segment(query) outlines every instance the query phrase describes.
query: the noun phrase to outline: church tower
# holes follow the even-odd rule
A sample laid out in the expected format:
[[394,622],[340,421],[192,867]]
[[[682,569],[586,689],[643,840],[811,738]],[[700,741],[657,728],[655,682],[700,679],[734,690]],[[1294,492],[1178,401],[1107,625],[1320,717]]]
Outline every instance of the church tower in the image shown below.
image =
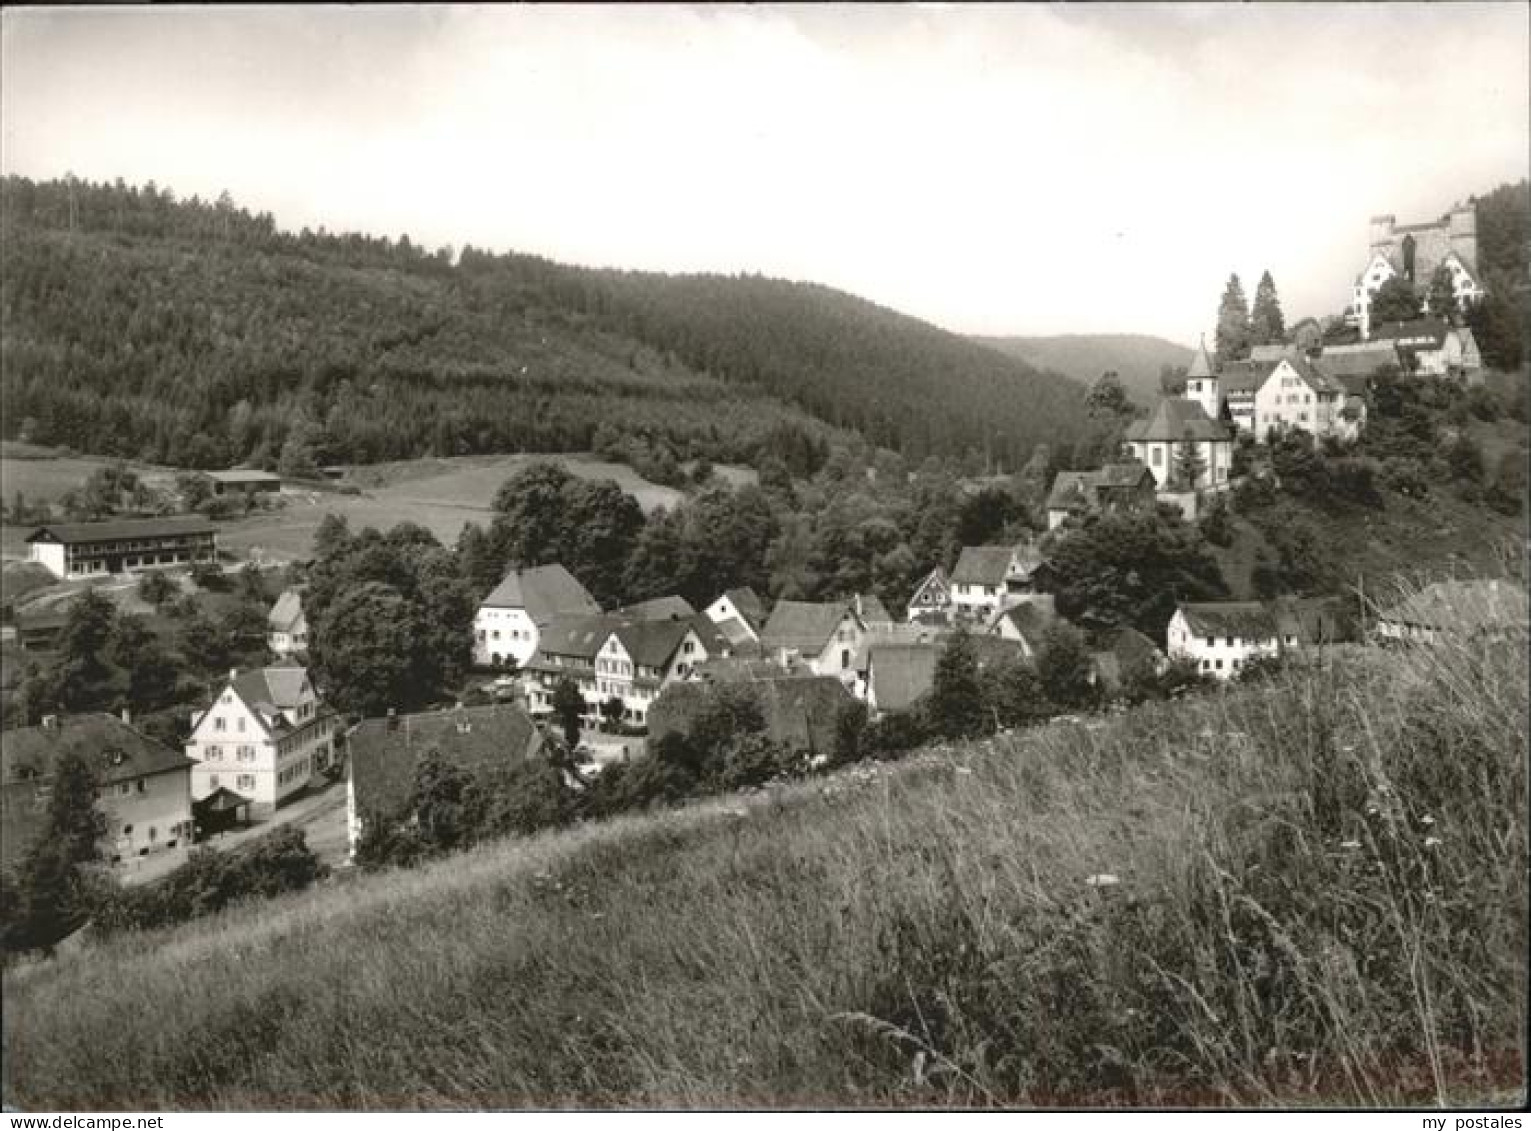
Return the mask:
[[1206,349],[1204,335],[1187,371],[1185,397],[1202,405],[1211,421],[1219,420],[1221,408],[1220,381],[1213,371],[1213,365]]

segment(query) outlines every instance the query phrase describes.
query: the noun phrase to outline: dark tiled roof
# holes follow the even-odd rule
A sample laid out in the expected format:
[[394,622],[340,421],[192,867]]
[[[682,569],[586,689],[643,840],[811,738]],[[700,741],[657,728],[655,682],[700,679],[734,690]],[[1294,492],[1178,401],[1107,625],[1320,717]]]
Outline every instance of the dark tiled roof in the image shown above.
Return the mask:
[[629,619],[644,621],[677,620],[686,620],[695,615],[696,611],[683,597],[671,595],[622,607],[613,614]]
[[1379,368],[1399,365],[1397,347],[1391,342],[1370,342],[1351,346],[1325,347],[1317,361],[1317,365],[1327,374],[1342,381],[1349,377],[1369,377]]
[[559,617],[544,625],[540,634],[538,656],[549,655],[571,656],[592,661],[601,647],[622,622],[606,613],[588,616]]
[[1142,485],[1146,476],[1151,479],[1151,473],[1145,464],[1140,461],[1125,461],[1105,465],[1093,473],[1095,486],[1099,488],[1134,488]]
[[614,631],[633,663],[642,667],[662,668],[667,665],[687,635],[694,630],[689,621],[636,621],[619,623]]
[[1302,357],[1290,357],[1278,362],[1274,369],[1279,369],[1283,363],[1289,367],[1311,387],[1317,392],[1334,394],[1343,393],[1344,387],[1338,379],[1325,373]]
[[1145,419],[1132,422],[1127,429],[1124,437],[1130,441],[1183,441],[1188,435],[1195,441],[1229,440],[1228,431],[1224,426],[1208,417],[1203,407],[1196,401],[1173,397],[1165,397],[1160,400],[1151,414]]
[[714,626],[717,635],[721,637],[728,648],[736,650],[758,643],[758,639],[748,624],[738,617],[729,617]]
[[412,792],[418,762],[433,750],[450,763],[475,773],[531,757],[541,748],[541,735],[525,712],[513,703],[400,716],[396,719],[368,718],[351,730],[348,740],[350,771],[358,813],[399,814]]
[[997,634],[1004,624],[1009,624],[1033,652],[1039,649],[1047,629],[1058,619],[1052,597],[1049,593],[1045,600],[1033,599],[1003,610],[989,622],[990,631]]
[[892,618],[879,598],[874,594],[862,594],[855,598],[856,609],[863,622],[869,624],[874,623],[891,622]]
[[936,669],[942,650],[940,646],[932,644],[884,644],[871,647],[868,656],[868,675],[871,691],[880,710],[895,711],[905,710],[932,688]]
[[785,667],[768,658],[736,656],[710,658],[697,666],[695,672],[698,678],[705,682],[723,683],[754,682],[791,677],[799,677],[812,675],[811,669],[799,660]]
[[524,609],[535,624],[542,626],[558,617],[588,616],[600,613],[599,606],[581,584],[562,565],[553,564],[512,572],[481,602],[482,606]]
[[953,584],[995,586],[1004,584],[1014,550],[1008,546],[963,547],[951,576]]
[[777,603],[761,634],[762,643],[769,649],[795,649],[816,654],[822,650],[849,611],[846,602],[816,603],[784,600]]
[[1224,365],[1221,376],[1222,390],[1225,396],[1236,396],[1242,394],[1253,395],[1266,378],[1279,362],[1279,359],[1269,360],[1259,360],[1249,359],[1229,362]]
[[312,690],[306,670],[298,664],[281,664],[239,673],[232,683],[233,689],[250,706],[264,705],[280,709],[294,709],[305,697],[305,687],[311,694]]
[[6,730],[0,748],[0,779],[8,783],[51,777],[56,760],[66,752],[78,752],[95,768],[103,785],[188,768],[194,763],[183,752],[175,750],[142,733],[116,716],[104,714],[89,714],[61,718],[53,727],[35,726]]
[[[1048,510],[1084,511],[1095,505],[1100,489],[1133,489],[1141,486],[1146,476],[1151,479],[1152,475],[1146,465],[1138,460],[1108,464],[1094,471],[1070,471],[1057,473],[1046,504]],[[1035,560],[1032,569],[1043,563],[1041,557],[1033,551],[1030,556]]]
[[750,587],[738,587],[728,590],[725,594],[736,610],[742,614],[754,628],[758,628],[765,619],[764,607],[760,599]]
[[211,521],[201,516],[180,516],[164,518],[125,519],[96,522],[49,524],[37,527],[27,538],[28,542],[44,540],[69,544],[165,537],[180,537],[198,534],[212,534],[215,528]]
[[1181,603],[1179,607],[1192,631],[1198,637],[1230,636],[1258,640],[1273,639],[1277,634],[1274,619],[1266,608],[1258,602],[1212,602],[1208,603]]

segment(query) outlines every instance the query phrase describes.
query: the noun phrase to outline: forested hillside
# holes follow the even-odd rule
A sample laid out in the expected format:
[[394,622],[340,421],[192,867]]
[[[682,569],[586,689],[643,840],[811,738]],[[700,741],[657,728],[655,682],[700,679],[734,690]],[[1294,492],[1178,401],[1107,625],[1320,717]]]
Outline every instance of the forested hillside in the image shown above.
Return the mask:
[[1469,321],[1487,363],[1506,372],[1520,367],[1524,361],[1526,327],[1531,318],[1531,182],[1524,181],[1502,185],[1475,200],[1479,248],[1479,268],[1488,296],[1469,313]]
[[1161,394],[1160,373],[1164,367],[1188,366],[1193,350],[1152,335],[1126,334],[1072,334],[1040,337],[978,337],[979,342],[1035,366],[1058,372],[1090,385],[1106,371],[1115,371],[1135,402],[1152,405]]
[[1084,391],[1062,378],[1038,374],[963,339],[825,288],[755,278],[683,277],[589,271],[518,255],[428,253],[408,240],[277,230],[272,217],[241,211],[226,195],[213,205],[157,189],[10,178],[0,199],[7,264],[0,296],[6,436],[177,465],[361,462],[432,455],[584,449],[626,437],[675,457],[752,461],[769,450],[803,474],[823,460],[831,424],[854,428],[914,456],[977,450],[1019,462],[1038,440],[1071,433]]

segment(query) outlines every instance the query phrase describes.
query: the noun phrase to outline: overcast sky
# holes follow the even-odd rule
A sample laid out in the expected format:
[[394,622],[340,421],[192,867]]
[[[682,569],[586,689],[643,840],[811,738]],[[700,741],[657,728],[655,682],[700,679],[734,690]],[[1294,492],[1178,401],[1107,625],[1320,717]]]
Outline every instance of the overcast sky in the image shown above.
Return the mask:
[[1368,216],[1391,211],[1403,222],[1435,218],[1457,200],[1525,175],[1528,161],[1528,8],[1519,4],[1386,5],[728,6],[5,10],[0,17],[0,166],[10,173],[148,182],[272,212],[280,225],[409,235],[418,242],[523,250],[574,263],[666,270],[752,271],[831,284],[962,333],[1145,332],[1189,343],[1211,328],[1226,275],[1237,270],[1250,296],[1262,269],[1273,271],[1288,317],[1338,312],[1364,259]]

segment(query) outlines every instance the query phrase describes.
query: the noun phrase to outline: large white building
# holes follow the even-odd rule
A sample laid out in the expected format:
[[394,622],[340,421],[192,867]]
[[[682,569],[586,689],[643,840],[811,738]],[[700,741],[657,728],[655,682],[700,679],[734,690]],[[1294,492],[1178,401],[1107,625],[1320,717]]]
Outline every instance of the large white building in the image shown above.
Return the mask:
[[1167,654],[1174,659],[1192,659],[1201,673],[1219,679],[1230,679],[1255,657],[1275,657],[1280,647],[1277,624],[1266,607],[1257,602],[1180,603],[1167,629]]
[[306,670],[294,663],[243,672],[233,671],[207,710],[195,714],[185,752],[196,764],[192,771],[192,798],[199,801],[223,788],[249,803],[249,815],[256,818],[269,817],[281,803],[302,789],[314,775],[329,768],[334,756],[333,738],[339,720],[320,700]]
[[40,563],[60,579],[75,579],[113,575],[130,571],[217,561],[216,536],[212,522],[200,516],[166,518],[124,519],[97,522],[49,524],[38,527],[27,537],[32,561]]
[[855,660],[867,636],[867,628],[849,601],[819,603],[779,600],[761,633],[761,643],[768,656],[783,664],[801,660],[815,675],[838,676],[849,687],[853,687],[856,680]]
[[1174,484],[1177,474],[1177,457],[1184,449],[1193,449],[1198,457],[1200,469],[1194,483],[1184,485],[1186,489],[1218,491],[1227,487],[1232,461],[1232,439],[1230,429],[1208,413],[1203,403],[1207,399],[1219,404],[1221,395],[1217,378],[1209,375],[1201,380],[1196,394],[1192,396],[1189,383],[1186,397],[1166,397],[1161,399],[1147,418],[1132,422],[1126,430],[1125,440],[1133,458],[1146,465],[1160,490]]
[[597,615],[601,608],[580,583],[561,565],[553,564],[510,572],[481,603],[474,620],[474,662],[481,667],[500,667],[511,661],[518,667],[526,665],[538,648],[542,629],[557,619]]
[[1300,430],[1319,437],[1332,435],[1349,441],[1358,435],[1364,422],[1365,409],[1363,397],[1350,395],[1345,383],[1327,374],[1302,357],[1287,357],[1273,364],[1256,389],[1254,400],[1254,435],[1263,442],[1280,430]]

